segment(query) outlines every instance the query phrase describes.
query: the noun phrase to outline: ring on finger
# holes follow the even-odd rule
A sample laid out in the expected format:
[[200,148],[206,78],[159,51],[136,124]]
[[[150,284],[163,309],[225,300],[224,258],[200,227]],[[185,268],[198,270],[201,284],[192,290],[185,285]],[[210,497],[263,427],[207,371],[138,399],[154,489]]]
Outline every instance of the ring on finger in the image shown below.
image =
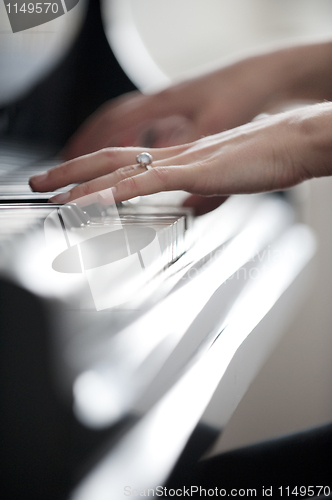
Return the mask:
[[153,159],[151,154],[147,152],[142,152],[136,156],[136,160],[139,165],[146,168],[146,170],[150,170],[152,167],[152,163]]

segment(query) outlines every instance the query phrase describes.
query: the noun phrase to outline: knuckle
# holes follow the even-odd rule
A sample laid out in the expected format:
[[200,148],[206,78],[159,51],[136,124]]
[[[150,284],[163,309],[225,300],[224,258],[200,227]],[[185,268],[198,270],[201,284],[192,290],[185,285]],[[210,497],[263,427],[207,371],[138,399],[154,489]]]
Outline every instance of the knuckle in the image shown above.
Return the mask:
[[121,164],[121,154],[123,154],[124,150],[124,148],[118,147],[106,147],[97,152],[108,162],[114,163],[120,161]]
[[136,167],[130,166],[125,166],[127,167],[123,167],[117,170],[112,174],[111,174],[113,178],[117,182],[119,182],[127,178],[127,177],[131,177],[131,176],[136,174]]
[[115,153],[114,148],[104,148],[99,151],[99,152],[102,156],[108,160],[113,160],[115,157]]
[[138,184],[135,178],[136,177],[129,177],[125,179],[124,179],[121,181],[120,181],[119,185],[123,186],[124,188],[129,190],[135,192],[138,190]]
[[117,171],[121,176],[125,176],[133,174],[138,174],[139,172],[136,165],[129,165],[131,166],[126,166],[119,169]]
[[152,175],[154,175],[158,182],[166,186],[169,184],[170,180],[170,168],[166,166],[158,166],[150,170]]

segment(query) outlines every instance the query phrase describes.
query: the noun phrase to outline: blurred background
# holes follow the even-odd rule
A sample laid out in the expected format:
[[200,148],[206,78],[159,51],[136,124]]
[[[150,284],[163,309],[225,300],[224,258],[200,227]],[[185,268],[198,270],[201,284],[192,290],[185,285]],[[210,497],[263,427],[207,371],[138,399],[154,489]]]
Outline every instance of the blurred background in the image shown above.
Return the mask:
[[[326,0],[101,0],[102,19],[92,15],[97,10],[98,1],[82,1],[69,13],[45,25],[13,35],[4,8],[4,2],[0,2],[0,136],[46,141],[51,137],[56,146],[62,145],[83,119],[105,100],[137,87],[147,92],[165,86],[174,81],[267,46],[296,40],[332,37],[332,2]],[[332,421],[332,266],[329,258],[332,253],[332,179],[312,180],[294,192],[294,198],[298,203],[301,218],[313,227],[319,242],[314,279],[306,300],[278,347],[246,394],[214,451],[221,451]],[[106,55],[98,49],[88,63],[91,47],[107,47],[110,42],[113,51]],[[66,72],[67,66],[78,68],[74,77]],[[114,54],[130,79],[119,71]],[[79,33],[85,18],[84,33]]]

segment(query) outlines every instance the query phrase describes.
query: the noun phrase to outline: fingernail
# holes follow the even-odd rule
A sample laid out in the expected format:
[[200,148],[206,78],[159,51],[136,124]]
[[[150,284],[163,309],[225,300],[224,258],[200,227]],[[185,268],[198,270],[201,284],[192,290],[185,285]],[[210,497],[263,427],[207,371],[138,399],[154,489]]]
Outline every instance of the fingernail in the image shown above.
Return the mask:
[[49,202],[54,203],[63,203],[67,201],[69,199],[70,195],[70,191],[67,192],[58,194],[54,197],[50,198],[49,201]]
[[117,189],[115,186],[113,187],[99,192],[98,197],[98,201],[103,204],[114,204],[114,196],[117,190]]

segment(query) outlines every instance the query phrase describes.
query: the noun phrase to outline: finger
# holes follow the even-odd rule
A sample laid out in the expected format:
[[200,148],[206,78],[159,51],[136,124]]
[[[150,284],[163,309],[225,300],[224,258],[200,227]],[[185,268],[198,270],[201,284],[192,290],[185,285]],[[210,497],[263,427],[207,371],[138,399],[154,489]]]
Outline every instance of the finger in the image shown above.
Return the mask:
[[162,110],[160,108],[163,104],[161,99],[155,99],[155,96],[145,96],[136,92],[132,94],[122,96],[107,103],[98,110],[82,125],[69,142],[62,154],[65,159],[71,159],[97,150],[111,145],[113,146],[120,145],[119,138],[125,135],[124,145],[134,145],[130,140],[130,136],[134,134],[134,130],[137,125],[157,117]]
[[145,130],[153,128],[152,121],[157,119],[164,118],[174,115],[188,116],[187,106],[184,100],[174,87],[153,95],[144,95],[138,92],[127,94],[111,101],[102,106],[95,114],[84,123],[69,142],[63,153],[65,159],[71,159],[97,150],[109,146],[123,146],[136,145],[147,146],[150,144],[144,143],[137,143],[137,138],[139,134],[139,129],[142,125]]
[[110,189],[99,192],[99,201],[103,204],[109,204],[110,200],[114,200],[116,203],[130,199],[135,197],[153,194],[161,191],[178,190],[185,190],[190,191],[196,181],[195,175],[192,175],[190,165],[184,166],[158,166],[135,176],[129,177],[121,181]]
[[31,177],[29,181],[31,187],[33,191],[51,191],[68,185],[74,183],[84,182],[90,179],[101,176],[125,165],[132,164],[135,160],[135,151],[131,150],[107,149],[96,152],[67,162],[55,167],[44,173]]
[[[126,165],[132,165],[135,161],[138,154],[142,152],[142,149],[136,148],[108,148],[103,150],[78,158],[62,164],[44,173],[32,177],[29,181],[31,187],[33,191],[47,192],[75,183],[85,182],[91,179],[105,175],[118,169]],[[153,153],[156,160],[181,153],[185,149],[185,145],[172,148],[153,150],[148,149],[147,152]]]
[[[62,158],[69,160],[98,150],[109,145],[109,137],[117,133],[115,126],[115,118],[113,116],[116,112],[117,107],[123,106],[125,116],[127,116],[125,102],[135,100],[135,94],[139,100],[139,93],[134,92],[112,100],[104,104],[83,123],[69,140],[61,154]],[[127,123],[131,123],[129,120]]]
[[109,137],[107,147],[133,147],[156,148],[163,148],[188,143],[197,139],[201,136],[193,120],[187,118],[183,116],[173,115],[169,117],[146,121],[135,127],[129,127],[122,132]]
[[[146,172],[146,168],[137,164],[120,168],[110,173],[82,183],[68,191],[52,197],[49,201],[55,203],[67,203],[76,199],[87,196],[98,191],[104,190],[116,185],[122,180]],[[165,164],[174,163],[174,160],[179,158],[181,156],[177,155],[176,156],[154,162],[154,166],[162,166]],[[167,151],[173,150],[178,148],[168,148]],[[179,148],[182,152],[183,147]],[[181,162],[185,163],[184,158]],[[161,155],[161,150],[158,151]]]
[[98,192],[104,190],[113,186],[125,178],[131,177],[137,175],[146,171],[146,168],[138,165],[134,165],[130,166],[124,167],[114,172],[83,183],[76,186],[66,193],[62,193],[51,198],[49,201],[53,203],[67,203],[84,197],[85,198]]
[[143,146],[156,148],[160,148],[183,144],[191,142],[199,137],[198,131],[195,128],[193,121],[183,116],[173,115],[172,116],[151,121],[148,125],[141,126],[135,137],[130,138],[135,141],[132,145],[139,146]]
[[209,212],[217,208],[228,199],[228,196],[202,196],[194,194],[189,196],[182,204],[183,207],[190,207],[194,209],[195,215],[199,216]]

